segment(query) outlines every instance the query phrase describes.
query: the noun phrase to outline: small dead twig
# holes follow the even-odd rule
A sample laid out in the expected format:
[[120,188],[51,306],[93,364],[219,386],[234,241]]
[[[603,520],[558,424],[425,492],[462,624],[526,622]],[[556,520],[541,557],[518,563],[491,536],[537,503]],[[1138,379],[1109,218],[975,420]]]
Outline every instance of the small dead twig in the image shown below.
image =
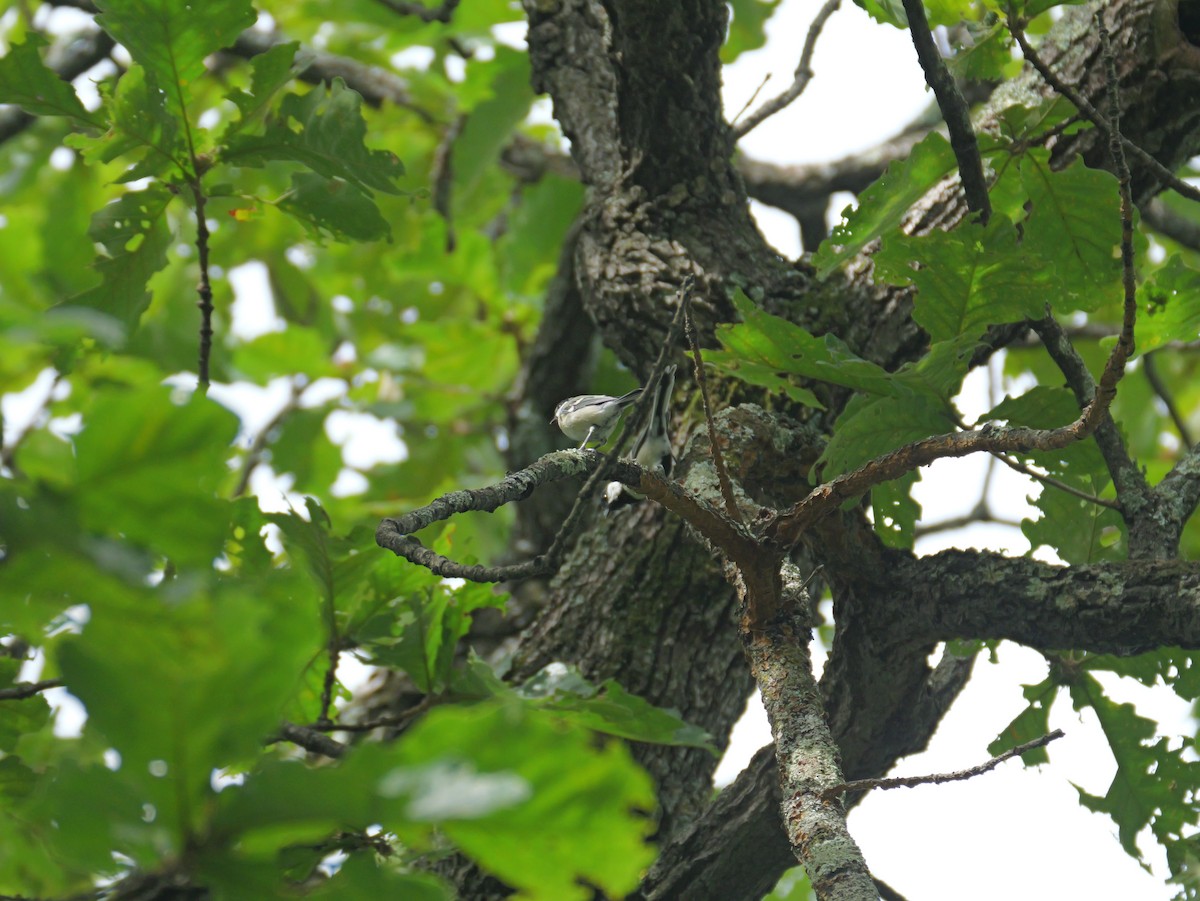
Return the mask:
[[845,793],[865,791],[872,789],[889,789],[901,787],[914,787],[927,784],[941,784],[973,778],[988,772],[1007,760],[1044,746],[1064,736],[1064,732],[1059,728],[1050,733],[1006,751],[975,767],[950,773],[919,776],[856,780],[831,787],[824,792],[822,796],[825,800],[830,801]]
[[723,456],[718,443],[715,424],[704,372],[698,337],[690,310],[690,291],[685,298],[685,329],[693,357],[695,377],[702,401],[713,461],[726,511],[733,522],[740,524],[744,522],[735,497]]
[[1185,448],[1189,449],[1194,445],[1185,420],[1169,391],[1158,370],[1156,361],[1157,351],[1145,353],[1142,359],[1142,365],[1143,371],[1152,389],[1166,407],[1167,411],[1179,434]]
[[840,7],[841,0],[828,0],[817,14],[809,28],[799,63],[795,71],[793,83],[781,94],[769,100],[739,124],[731,127],[735,139],[740,139],[768,118],[784,109],[803,93],[814,74],[811,68],[811,62],[817,40],[827,21]]
[[243,496],[248,488],[251,476],[260,463],[271,433],[292,413],[299,409],[304,387],[299,378],[293,378],[290,384],[290,394],[286,403],[267,424],[263,426],[255,436],[243,459],[237,482],[232,494],[235,499]]

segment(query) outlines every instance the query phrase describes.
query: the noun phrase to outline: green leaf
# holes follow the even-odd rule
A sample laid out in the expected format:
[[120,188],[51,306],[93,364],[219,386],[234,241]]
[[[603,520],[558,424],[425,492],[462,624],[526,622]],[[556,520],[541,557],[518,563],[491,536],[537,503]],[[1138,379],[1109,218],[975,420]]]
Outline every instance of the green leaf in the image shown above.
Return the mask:
[[721,61],[725,64],[731,63],[743,53],[761,48],[766,42],[765,25],[774,14],[781,0],[732,0],[730,6],[732,14],[725,43],[721,50]]
[[1060,311],[1078,309],[1089,311],[1120,297],[1120,211],[1116,179],[1108,172],[1086,167],[1079,159],[1061,171],[1051,168],[1049,151],[1038,148],[1027,152],[1021,159],[1020,173],[1032,209],[1023,227],[1025,245],[1045,261],[1041,266],[1052,266],[1063,290],[1044,298]]
[[101,277],[100,284],[72,298],[56,309],[64,314],[74,307],[87,307],[97,309],[119,321],[129,334],[136,329],[151,300],[147,285],[151,277],[167,265],[166,252],[171,240],[171,233],[165,221],[165,212],[173,196],[162,187],[152,186],[145,190],[126,193],[94,215],[88,235],[105,249],[94,265]]
[[328,339],[312,329],[293,325],[281,331],[269,332],[237,347],[233,355],[233,365],[240,376],[260,384],[278,376],[301,374],[312,380],[324,377],[337,377],[338,369],[329,360],[330,349]]
[[369,197],[373,190],[395,195],[401,193],[393,182],[405,172],[399,159],[389,151],[367,149],[365,145],[366,125],[361,112],[362,98],[339,78],[334,80],[329,88],[315,88],[303,95],[291,94],[285,96],[277,113],[269,118],[263,135],[235,135],[221,155],[222,161],[236,165],[262,166],[275,161],[287,160],[300,163],[328,179],[340,179],[356,187]]
[[[46,726],[50,720],[50,706],[40,693],[24,699],[0,701],[0,752],[11,753],[15,750],[17,741],[24,735],[36,732]],[[1,763],[6,758],[0,758]]]
[[251,82],[248,90],[235,89],[225,96],[236,105],[240,114],[237,121],[230,124],[223,137],[223,142],[227,142],[232,135],[257,122],[265,116],[271,103],[277,95],[310,61],[307,54],[298,59],[296,54],[300,46],[296,41],[278,45],[251,59]]
[[107,125],[103,118],[87,111],[70,85],[44,64],[38,51],[49,43],[38,33],[30,33],[22,44],[12,46],[0,60],[0,102],[19,105],[31,114],[38,115],[67,117],[84,126],[102,129]]
[[390,642],[377,641],[371,649],[374,661],[398,666],[405,670],[423,692],[432,693],[443,691],[450,679],[459,640],[465,635],[471,624],[470,616],[475,610],[487,607],[504,608],[508,595],[495,593],[490,585],[468,583],[450,590],[443,584],[432,585],[425,590],[411,593],[397,602],[395,610],[402,631],[398,639]]
[[0,798],[4,799],[5,805],[11,808],[14,802],[22,800],[29,796],[33,791],[38,779],[33,770],[23,762],[19,757],[10,755],[0,758]]
[[[560,720],[516,703],[437,709],[413,728],[402,741],[401,760],[411,765],[439,759],[463,759],[479,773],[510,772],[525,781],[532,791],[528,799],[491,815],[442,821],[442,831],[482,866],[532,898],[569,900],[593,897],[578,880],[597,886],[610,896],[622,897],[634,889],[655,852],[645,841],[653,829],[652,822],[637,811],[649,812],[655,805],[649,778],[633,764],[627,749],[617,741],[597,748],[590,730],[569,727]],[[450,797],[446,802],[461,809],[462,798]]]
[[327,233],[338,240],[372,241],[391,237],[391,227],[383,217],[373,199],[353,184],[341,178],[327,178],[312,172],[293,173],[291,189],[279,200],[279,207],[304,225],[313,239],[321,243]]
[[973,29],[973,39],[970,45],[958,48],[953,57],[947,60],[950,71],[957,79],[979,81],[1000,80],[1012,77],[1020,70],[1020,60],[1014,60],[1011,53],[1012,39],[1003,22],[998,22],[985,30],[979,28]]
[[[1126,548],[1124,522],[1117,511],[1090,502],[1046,484],[1034,503],[1043,514],[1037,521],[1025,521],[1021,528],[1034,549],[1044,545],[1054,548],[1063,560],[1074,563],[1121,559]],[[1020,456],[1056,479],[1092,496],[1102,497],[1111,483],[1107,468],[1094,441],[1089,439],[1056,451],[1027,453]],[[1006,398],[983,418],[1038,429],[1057,428],[1078,418],[1079,409],[1072,393],[1065,389],[1038,386],[1015,398]]]
[[852,470],[874,458],[917,440],[955,430],[955,423],[949,416],[943,401],[919,395],[900,400],[894,398],[859,395],[851,399],[836,422],[833,435],[818,461],[824,480]]
[[761,900],[763,901],[816,901],[816,897],[806,873],[802,867],[797,866],[786,871],[780,878],[773,890]]
[[[1023,695],[1029,703],[1025,710],[1018,714],[987,747],[988,754],[996,756],[1017,746],[1041,737],[1049,733],[1048,717],[1052,706],[1058,695],[1059,683],[1049,678],[1039,684],[1023,686]],[[1049,762],[1048,750],[1044,746],[1022,754],[1022,759],[1027,766],[1036,765]]]
[[510,141],[513,130],[527,115],[534,98],[530,84],[531,74],[528,54],[504,47],[496,47],[496,57],[478,67],[487,77],[491,96],[471,109],[453,146],[451,198],[457,219],[467,216],[485,200],[478,195],[489,184],[483,176],[497,164],[502,149]]
[[1048,268],[1019,244],[1017,231],[1005,217],[997,215],[985,227],[967,222],[949,232],[937,230],[917,238],[896,233],[885,238],[882,250],[873,256],[878,276],[897,285],[913,284],[917,289],[913,316],[929,333],[932,341],[946,341],[962,335],[980,337],[989,325],[1042,317],[1045,304],[1055,285]]
[[[418,844],[433,825],[483,867],[530,898],[551,901],[591,898],[592,892],[580,880],[618,898],[633,890],[654,853],[646,841],[654,826],[646,815],[654,806],[652,784],[619,741],[597,746],[593,733],[511,698],[467,707],[444,706],[431,711],[392,746],[360,745],[335,765],[312,769],[295,761],[266,763],[249,775],[244,786],[230,788],[221,794],[217,828],[240,838],[239,847],[247,854],[268,855],[282,845],[316,838],[349,824],[378,824]],[[482,796],[480,805],[473,804],[475,790]]]
[[871,501],[875,533],[886,546],[904,549],[912,549],[915,525],[921,514],[921,507],[912,496],[912,487],[921,478],[918,471],[909,473],[897,479],[876,486],[871,489]]
[[908,24],[907,15],[903,7],[902,0],[855,0],[856,5],[863,9],[873,18],[882,24],[889,24],[899,28],[907,28]]
[[856,255],[872,240],[898,228],[907,211],[938,182],[956,169],[955,157],[947,140],[934,132],[920,142],[904,160],[891,163],[883,175],[859,196],[857,206],[843,212],[844,222],[834,227],[828,240],[822,243],[813,259],[819,277],[825,277],[842,263]]
[[109,390],[98,395],[76,441],[77,464],[76,489],[80,513],[84,523],[101,534],[119,535],[163,554],[179,564],[194,563],[207,566],[219,552],[228,524],[228,506],[216,498],[216,489],[227,479],[229,446],[237,430],[236,417],[213,402],[197,397],[180,406],[172,401],[170,388],[156,386],[139,390]]
[[87,730],[97,730],[121,756],[121,768],[139,799],[155,805],[168,829],[197,828],[188,818],[207,815],[201,801],[210,794],[213,769],[242,764],[258,753],[264,738],[275,731],[298,689],[297,675],[323,644],[316,615],[296,600],[297,577],[278,569],[261,578],[216,584],[186,570],[124,609],[108,606],[95,610],[80,636],[64,641],[57,656],[69,690],[88,708]]
[[317,889],[304,896],[325,901],[357,901],[390,898],[406,901],[453,901],[455,894],[434,876],[427,874],[398,872],[392,864],[360,852],[349,857],[329,879],[323,881]]
[[519,692],[522,696],[535,700],[538,706],[556,713],[568,720],[596,731],[630,740],[677,746],[701,747],[717,754],[710,735],[700,728],[687,724],[676,712],[656,707],[637,696],[628,693],[613,679],[606,680],[598,689],[582,677],[575,668],[552,669],[548,668],[526,682]]
[[75,134],[67,137],[65,143],[82,150],[86,159],[93,163],[108,163],[127,153],[139,160],[117,180],[123,183],[150,176],[159,176],[171,169],[173,174],[188,175],[192,168],[184,141],[180,120],[167,109],[166,96],[146,70],[139,66],[132,66],[121,78],[112,97],[103,95],[110,120],[108,131],[98,136]]
[[189,122],[187,104],[195,84],[205,73],[204,59],[211,54],[232,45],[239,34],[256,22],[256,14],[249,0],[206,0],[202,3],[191,0],[97,0],[96,4],[102,13],[95,18],[99,25],[128,50],[134,61],[149,72],[152,80],[165,92],[165,98],[173,116],[181,123]]
[[1137,352],[1142,353],[1150,352],[1171,341],[1193,341],[1200,333],[1200,272],[1188,265],[1181,255],[1173,255],[1138,288],[1139,314],[1137,325]]
[[1149,688],[1160,684],[1169,686],[1183,699],[1193,701],[1200,697],[1200,652],[1174,648],[1162,648],[1156,651],[1127,657],[1118,657],[1110,655],[1089,654],[1085,661],[1085,668],[1091,671],[1109,671],[1125,677],[1132,678]]
[[[1185,738],[1182,749],[1172,750],[1166,738],[1155,739],[1156,722],[1138,715],[1132,704],[1117,704],[1109,699],[1098,681],[1085,671],[1071,677],[1070,688],[1075,708],[1091,707],[1096,714],[1117,764],[1117,771],[1104,797],[1095,796],[1077,787],[1081,803],[1090,810],[1109,814],[1116,824],[1121,843],[1129,855],[1140,861],[1142,856],[1136,840],[1139,832],[1149,826],[1157,839],[1164,843],[1181,840],[1183,828],[1196,825],[1198,815],[1195,805],[1189,802],[1200,786],[1200,764],[1194,760],[1194,742]],[[1193,759],[1184,759],[1185,750]]]
[[823,408],[812,392],[795,385],[780,374],[804,376],[868,392],[894,397],[909,397],[913,391],[881,367],[857,356],[832,334],[819,339],[793,323],[762,311],[738,289],[734,296],[734,303],[743,320],[740,324],[718,326],[717,335],[725,351],[705,351],[705,360],[750,383],[781,391],[796,401]]

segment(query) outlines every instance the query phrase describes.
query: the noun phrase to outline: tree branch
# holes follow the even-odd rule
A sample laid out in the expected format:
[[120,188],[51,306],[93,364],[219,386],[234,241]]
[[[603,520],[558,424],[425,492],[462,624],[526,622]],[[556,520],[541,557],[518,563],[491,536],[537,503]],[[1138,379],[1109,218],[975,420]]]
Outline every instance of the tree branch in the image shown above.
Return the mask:
[[796,859],[803,864],[818,897],[825,901],[875,899],[876,891],[861,851],[847,829],[843,805],[828,793],[842,780],[837,747],[828,724],[808,651],[811,634],[806,618],[808,606],[797,568],[786,565],[779,616],[763,628],[743,630],[743,642],[771,724],[781,784],[783,821]]
[[752,114],[731,128],[735,139],[740,139],[768,118],[783,110],[802,94],[813,76],[811,62],[816,43],[828,19],[839,9],[841,0],[826,0],[809,27],[798,66],[795,71],[793,82],[786,91],[766,102]]
[[1050,733],[1010,749],[977,766],[949,773],[918,776],[886,778],[876,778],[857,780],[835,786],[825,791],[823,797],[830,800],[846,793],[864,792],[873,789],[889,789],[903,787],[909,788],[929,784],[943,784],[955,781],[962,781],[987,773],[1009,759],[1044,746],[1065,735],[1062,730],[1057,729]]
[[903,6],[908,19],[910,33],[927,83],[934,93],[950,134],[950,143],[959,167],[960,178],[969,209],[978,215],[981,223],[986,225],[991,213],[986,180],[983,174],[982,161],[968,107],[938,50],[931,34],[922,0],[903,0]]
[[35,696],[41,692],[51,689],[61,687],[65,684],[61,678],[30,683],[16,683],[11,687],[0,689],[0,701],[7,700],[20,700]]
[[891,609],[879,611],[880,620],[872,628],[911,637],[912,641],[933,642],[964,638],[1012,640],[1036,649],[1070,648],[1100,653],[1130,655],[1167,646],[1200,648],[1200,563],[1154,560],[1058,567],[1028,558],[1011,558],[992,552],[951,550],[927,557],[894,561],[889,575]]
[[266,745],[281,742],[289,742],[297,745],[312,753],[333,759],[341,758],[349,750],[347,746],[313,729],[286,722],[284,722],[277,733],[266,740]]
[[1115,131],[1113,123],[1099,112],[1082,94],[1064,81],[1043,61],[1029,43],[1023,29],[1023,25],[1010,10],[1007,17],[1007,24],[1010,32],[1021,49],[1025,59],[1055,91],[1066,98],[1090,121],[1111,139],[1115,139],[1163,184],[1191,200],[1200,201],[1200,191],[1176,176],[1153,156],[1134,142]]
[[1142,355],[1142,368],[1148,382],[1154,392],[1163,403],[1170,417],[1178,432],[1185,449],[1190,449],[1194,443],[1192,439],[1185,419],[1181,413],[1161,375],[1158,371],[1156,358],[1158,351],[1153,351]]
[[711,403],[708,392],[697,332],[689,307],[691,285],[685,289],[683,304],[685,327],[694,362],[694,373],[698,389],[700,393],[710,444],[711,453],[727,515],[732,521],[740,524],[744,522],[741,515],[721,450],[718,444]]

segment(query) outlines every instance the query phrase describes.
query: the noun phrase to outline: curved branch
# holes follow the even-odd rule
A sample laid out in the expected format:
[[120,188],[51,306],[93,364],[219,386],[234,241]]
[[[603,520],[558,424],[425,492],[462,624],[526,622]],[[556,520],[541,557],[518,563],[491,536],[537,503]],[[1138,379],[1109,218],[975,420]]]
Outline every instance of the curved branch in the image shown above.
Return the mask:
[[441,576],[460,578],[478,582],[512,581],[553,573],[557,567],[550,554],[541,555],[519,564],[491,567],[458,563],[425,547],[412,533],[463,512],[493,512],[506,504],[526,498],[540,485],[588,472],[604,464],[608,464],[607,476],[637,490],[681,517],[732,559],[740,563],[753,560],[759,548],[747,532],[700,499],[685,494],[681,486],[639,466],[631,461],[614,459],[593,449],[554,451],[491,486],[450,492],[427,505],[397,518],[385,518],[376,529],[377,545]]

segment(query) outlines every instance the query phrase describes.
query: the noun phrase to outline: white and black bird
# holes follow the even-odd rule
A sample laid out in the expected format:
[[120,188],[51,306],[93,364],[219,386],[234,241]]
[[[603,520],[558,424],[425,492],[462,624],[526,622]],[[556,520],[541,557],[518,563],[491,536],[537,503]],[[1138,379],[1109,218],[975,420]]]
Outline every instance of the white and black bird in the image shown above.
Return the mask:
[[563,400],[556,406],[552,420],[568,438],[581,441],[580,450],[593,441],[601,445],[606,442],[615,428],[623,410],[636,401],[643,389],[639,387],[628,393],[619,397],[604,395],[580,395]]
[[[655,392],[646,422],[638,434],[627,457],[646,469],[658,472],[669,477],[674,464],[670,438],[670,403],[674,387],[676,367],[673,363],[664,370]],[[610,510],[617,509],[643,497],[615,480],[607,485],[605,491],[605,500]]]

